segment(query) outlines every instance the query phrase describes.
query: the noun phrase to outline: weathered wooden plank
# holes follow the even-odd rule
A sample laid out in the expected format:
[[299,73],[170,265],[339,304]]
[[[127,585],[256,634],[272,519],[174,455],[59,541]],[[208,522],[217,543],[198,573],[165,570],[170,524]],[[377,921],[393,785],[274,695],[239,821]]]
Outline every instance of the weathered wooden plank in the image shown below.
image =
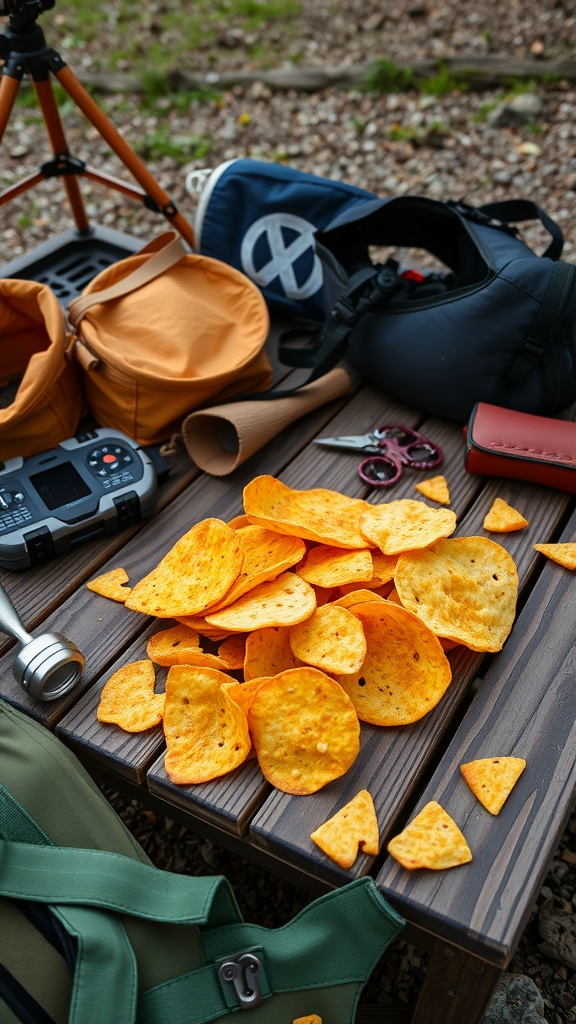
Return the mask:
[[[576,777],[576,647],[574,643],[573,576],[569,571],[547,561],[503,651],[493,663],[430,782],[411,811],[410,818],[430,800],[437,800],[453,817],[465,835],[473,852],[473,862],[445,872],[407,872],[389,856],[378,876],[378,883],[396,908],[410,920],[500,967],[508,965],[573,803]],[[460,776],[459,765],[478,758],[509,754],[526,758],[527,766],[499,815],[491,816],[474,797]],[[576,537],[576,513],[560,539],[573,542]]]

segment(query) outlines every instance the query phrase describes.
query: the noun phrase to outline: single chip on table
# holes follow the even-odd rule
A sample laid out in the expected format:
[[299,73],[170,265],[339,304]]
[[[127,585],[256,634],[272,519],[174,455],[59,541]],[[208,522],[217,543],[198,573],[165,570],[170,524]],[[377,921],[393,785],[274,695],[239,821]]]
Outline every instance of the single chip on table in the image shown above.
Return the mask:
[[377,856],[379,849],[379,828],[373,801],[368,790],[362,790],[332,817],[312,832],[310,837],[320,849],[343,868],[347,870],[353,866],[359,852],[372,856]]
[[470,862],[472,858],[472,853],[462,833],[450,815],[435,801],[430,801],[406,827],[405,829],[388,843],[387,850],[402,866],[410,870],[424,868],[435,870],[443,870]]
[[274,626],[290,626],[302,621],[310,616],[316,608],[316,599],[312,586],[294,573],[285,572],[275,579],[258,585],[247,594],[219,611],[207,613],[206,620],[209,625],[226,628],[233,632],[249,632],[255,629]]
[[167,747],[164,766],[172,783],[185,785],[206,782],[231,772],[245,761],[250,751],[251,743],[246,717],[240,706],[227,695],[223,684],[236,681],[218,669],[186,666],[175,666],[169,669],[166,684],[166,699],[164,711],[164,730]]
[[518,588],[518,574],[513,558],[500,544],[486,537],[458,537],[438,541],[430,548],[400,555],[395,575],[395,583],[402,605],[417,614],[437,636],[462,644],[476,651],[496,652],[501,649],[511,630],[515,617]]
[[505,533],[510,532],[524,528],[529,525],[527,519],[519,512],[502,499],[497,497],[494,500],[492,505],[483,522],[483,528],[488,531]]
[[447,481],[444,475],[438,475],[422,481],[415,485],[416,490],[425,497],[439,504],[446,505],[450,505],[450,495]]
[[245,680],[266,676],[272,676],[286,670],[297,666],[298,662],[291,649],[289,637],[289,629],[285,627],[267,627],[255,630],[247,635],[246,640],[244,668],[244,676]]
[[534,545],[534,549],[559,564],[568,569],[572,570],[576,569],[576,542],[567,542],[565,543],[552,543],[538,544]]
[[359,721],[351,701],[340,685],[315,667],[302,666],[281,673],[268,680],[257,691],[250,705],[248,716],[250,731],[262,773],[271,784],[283,792],[298,795],[314,793],[346,772],[354,762],[359,752],[360,730]]
[[367,540],[372,541],[385,555],[394,555],[410,550],[428,547],[439,539],[450,536],[456,528],[456,514],[448,509],[435,509],[418,500],[408,499],[399,499],[385,504],[371,506],[360,518],[360,527]]
[[461,772],[469,787],[476,797],[491,814],[497,815],[500,811],[526,766],[526,761],[521,758],[509,756],[496,757],[479,759],[460,765]]
[[333,604],[327,604],[319,608],[305,621],[291,628],[289,635],[290,646],[294,656],[304,663],[318,668],[327,673],[351,673],[360,669],[366,656],[366,641],[361,621],[346,608]]
[[380,726],[401,726],[417,721],[436,706],[448,687],[452,676],[450,664],[437,637],[417,616],[399,605],[383,601],[356,605],[350,611],[362,624],[367,646],[367,654],[361,667],[350,675],[339,674],[335,677],[351,699],[360,720]]
[[351,583],[363,582],[371,579],[373,575],[373,565],[371,551],[367,548],[356,550],[348,550],[328,545],[318,544],[309,550],[303,563],[296,571],[304,579],[312,584],[327,588],[332,588]]
[[359,522],[361,514],[371,507],[362,499],[352,498],[333,490],[319,488],[306,490],[294,490],[271,476],[265,475],[254,478],[243,491],[244,510],[250,521],[281,533],[342,548],[361,549],[369,545],[361,532]]
[[153,663],[148,660],[141,660],[124,666],[116,671],[107,681],[102,690],[97,711],[98,720],[105,723],[116,724],[125,731],[132,733],[142,732],[158,725],[162,721],[165,701],[165,694],[155,694],[155,673]]
[[131,588],[124,585],[130,580],[128,574],[124,568],[115,568],[93,579],[86,584],[87,588],[100,595],[119,602],[124,603],[131,592]]
[[299,538],[284,536],[262,526],[250,525],[236,528],[236,534],[240,543],[243,557],[241,570],[233,584],[220,601],[210,607],[209,611],[213,612],[230,605],[240,597],[254,589],[258,584],[272,580],[301,561],[306,551],[304,541]]
[[322,1018],[318,1015],[313,1012],[312,1014],[297,1018],[292,1021],[292,1024],[323,1024]]
[[198,614],[221,599],[230,588],[240,572],[243,558],[241,545],[235,530],[219,519],[204,519],[182,537],[147,576],[134,586],[126,602],[127,607],[149,615],[167,618]]

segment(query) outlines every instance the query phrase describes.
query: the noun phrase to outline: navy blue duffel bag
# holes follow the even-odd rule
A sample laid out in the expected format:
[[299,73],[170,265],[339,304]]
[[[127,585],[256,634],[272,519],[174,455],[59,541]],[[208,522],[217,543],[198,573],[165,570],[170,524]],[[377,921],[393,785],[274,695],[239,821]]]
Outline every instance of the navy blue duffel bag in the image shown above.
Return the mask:
[[[532,201],[519,199],[473,207],[460,202],[441,202],[423,197],[407,196],[356,203],[316,236],[317,253],[322,261],[327,318],[309,358],[316,378],[344,355],[375,385],[430,412],[466,422],[476,402],[487,402],[530,413],[553,415],[576,400],[576,267],[560,260],[564,240],[560,227]],[[393,258],[374,263],[371,253],[374,247],[396,247],[424,250],[440,261],[441,271],[404,270]],[[520,239],[515,223],[538,219],[552,238],[541,257]]]

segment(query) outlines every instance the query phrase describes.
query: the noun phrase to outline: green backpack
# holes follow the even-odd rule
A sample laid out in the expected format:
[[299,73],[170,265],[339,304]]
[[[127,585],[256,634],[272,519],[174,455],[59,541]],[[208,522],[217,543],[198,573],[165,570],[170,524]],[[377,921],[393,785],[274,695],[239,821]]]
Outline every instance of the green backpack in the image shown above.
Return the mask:
[[316,1014],[326,1024],[351,1024],[361,991],[382,954],[405,922],[385,901],[370,878],[359,879],[312,902],[283,928],[269,929],[244,922],[230,886],[225,877],[193,877],[174,874],[155,868],[71,751],[40,724],[0,700],[0,1021],[4,1024],[197,1024],[227,1020],[238,1010],[240,1024],[291,1024],[296,1018]]

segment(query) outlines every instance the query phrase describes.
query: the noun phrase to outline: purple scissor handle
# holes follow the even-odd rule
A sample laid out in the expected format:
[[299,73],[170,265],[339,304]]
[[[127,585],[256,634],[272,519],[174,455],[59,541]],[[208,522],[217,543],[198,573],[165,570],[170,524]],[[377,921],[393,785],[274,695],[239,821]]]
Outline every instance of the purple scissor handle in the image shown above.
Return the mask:
[[443,457],[441,448],[434,442],[424,437],[414,429],[398,424],[383,424],[368,434],[317,439],[316,443],[345,450],[370,452],[358,466],[358,474],[363,482],[373,487],[390,487],[400,479],[404,467],[422,470],[433,468],[442,462]]
[[373,432],[381,447],[381,453],[366,457],[359,465],[358,473],[363,482],[378,487],[391,486],[400,478],[404,466],[419,470],[430,469],[440,464],[443,457],[440,447],[414,430],[397,424],[387,424],[376,428]]

